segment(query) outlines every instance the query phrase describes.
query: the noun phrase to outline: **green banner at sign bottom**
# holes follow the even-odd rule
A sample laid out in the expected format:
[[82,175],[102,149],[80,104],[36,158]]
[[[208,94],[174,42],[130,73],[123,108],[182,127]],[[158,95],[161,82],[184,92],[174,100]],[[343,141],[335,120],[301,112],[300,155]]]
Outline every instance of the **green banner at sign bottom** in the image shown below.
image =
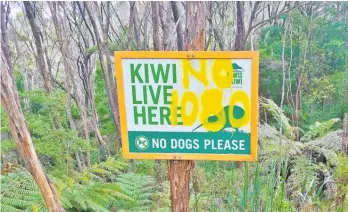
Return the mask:
[[229,154],[250,155],[250,133],[238,132],[199,132],[164,132],[148,131],[144,132],[140,131],[128,131],[129,147],[129,153],[177,153],[210,154]]

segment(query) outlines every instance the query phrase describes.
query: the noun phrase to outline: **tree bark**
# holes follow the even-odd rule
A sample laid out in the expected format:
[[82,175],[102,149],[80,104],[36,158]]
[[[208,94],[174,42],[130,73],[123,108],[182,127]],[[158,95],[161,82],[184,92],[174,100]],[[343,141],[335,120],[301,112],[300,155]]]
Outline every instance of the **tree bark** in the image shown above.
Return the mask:
[[135,1],[133,8],[133,20],[134,32],[136,44],[136,49],[139,50],[141,49],[141,38],[140,33],[141,27],[139,21],[138,11],[137,10],[136,3]]
[[[67,97],[66,95],[67,100],[66,107],[66,111],[69,122],[69,123],[71,130],[76,131],[76,126],[72,116],[71,105],[71,95],[70,97],[71,89],[71,77],[70,79],[71,66],[68,59],[67,54],[67,50],[66,45],[63,39],[63,35],[62,34],[64,33],[63,29],[58,21],[57,12],[57,7],[56,2],[49,2],[50,9],[52,14],[52,18],[54,25],[60,52],[61,52],[64,66],[65,78],[65,82]],[[78,167],[81,172],[83,168],[80,156],[79,157],[79,152],[75,152],[75,155]]]
[[[116,98],[116,85],[113,72],[111,59],[110,58],[110,53],[108,45],[108,34],[110,23],[110,2],[108,2],[106,8],[106,23],[104,24],[102,19],[100,15],[97,15],[101,26],[102,32],[102,38],[100,35],[95,21],[92,12],[88,3],[84,3],[93,28],[94,34],[96,38],[99,58],[102,73],[106,86],[106,91],[109,105],[111,109],[113,120],[117,131],[117,135],[120,136],[119,118],[118,109],[118,104]],[[102,144],[106,144],[101,137],[102,136],[98,136]],[[121,147],[121,139],[119,144]],[[105,66],[105,61],[106,59],[106,69]],[[106,58],[104,60],[104,55]],[[96,4],[97,7],[97,3]]]
[[[47,93],[50,94],[53,90],[53,89],[49,75],[49,72],[47,60],[43,46],[42,33],[40,30],[39,26],[37,25],[34,10],[34,3],[33,3],[26,1],[24,3],[23,1],[25,8],[27,17],[29,21],[32,32],[34,38],[36,49],[36,59],[39,71],[44,82],[44,86]],[[52,111],[52,115],[54,127],[57,129],[61,128],[61,124],[59,118],[59,117],[56,113],[56,111]]]
[[7,114],[9,122],[10,122],[11,134],[16,145],[18,151],[23,159],[28,170],[31,174],[36,182],[43,197],[45,201],[47,207],[49,211],[56,212],[60,212],[65,211],[60,204],[55,188],[53,184],[48,177],[43,169],[41,164],[35,151],[27,125],[24,118],[20,103],[19,96],[9,65],[7,63],[8,59],[5,58],[4,51],[1,51],[1,100]]
[[342,150],[346,155],[348,152],[348,113],[344,113],[343,120],[343,137]]
[[153,2],[152,0],[151,4],[152,12],[152,19],[153,37],[153,43],[154,49],[155,51],[159,51],[161,48],[160,44],[159,29],[159,11],[158,2]]
[[[96,39],[98,51],[99,60],[102,73],[106,86],[106,90],[110,107],[112,111],[113,112],[115,108],[113,98],[111,93],[111,88],[110,83],[108,78],[108,74],[106,69],[105,66],[103,54],[104,50],[102,46],[103,44],[100,36],[98,30],[96,23],[93,16],[90,8],[88,2],[85,2],[85,7],[87,11]],[[98,140],[100,145],[106,145],[100,133],[96,133],[96,136]],[[92,113],[93,116],[97,115],[96,114],[96,107]],[[95,127],[99,127],[97,122]]]
[[49,77],[47,63],[45,56],[41,37],[41,33],[38,25],[37,25],[35,16],[34,12],[33,3],[26,1],[24,3],[23,1],[25,8],[27,17],[29,21],[32,31],[36,47],[37,58],[38,67],[41,75],[44,81],[44,85],[47,92],[50,93],[52,90],[52,85]]
[[[192,170],[194,166],[194,161],[184,160],[179,161],[175,160],[171,160],[169,163],[168,176],[170,181],[171,191],[171,198],[172,212],[185,212],[189,211],[189,183]],[[205,2],[186,2],[186,18],[185,43],[186,51],[203,51],[205,46],[205,25],[206,11]]]
[[237,27],[235,35],[234,46],[234,50],[239,51],[245,50],[244,49],[244,40],[245,34],[244,15],[244,2],[238,1],[236,1],[236,15],[237,19],[236,24],[237,22]]
[[[153,1],[151,2],[152,18],[153,37],[153,41],[154,51],[158,51],[161,50],[160,40],[159,31],[159,9],[158,2],[153,2]],[[155,162],[154,166],[156,183],[160,184],[162,180],[161,177],[161,160],[155,160]]]
[[128,32],[128,37],[127,35],[128,41],[128,49],[129,51],[133,50],[133,41],[134,37],[133,32],[135,30],[131,30],[133,29],[134,21],[133,23],[134,16],[134,12],[135,2],[131,2],[131,1],[129,2],[130,6],[130,13],[129,17]]
[[181,19],[180,11],[179,10],[178,6],[178,2],[174,1],[169,2],[171,3],[172,10],[175,23],[178,23],[176,27],[177,41],[177,47],[179,51],[183,51],[184,49],[184,37],[183,26],[183,22]]
[[163,18],[160,12],[161,20],[163,20],[164,26],[163,30],[162,43],[162,50],[173,50],[173,46],[171,41],[172,39],[173,30],[171,26],[171,25],[173,22],[172,16],[172,12],[171,7],[169,2],[162,2],[162,9],[158,11],[163,11],[161,12],[164,13]]
[[[10,49],[9,42],[7,34],[7,24],[10,11],[8,6],[9,2],[5,3],[6,2],[2,2],[1,5],[1,20],[0,26],[1,24],[1,46],[3,46],[5,47],[1,50],[4,51],[5,58],[7,59],[7,64],[9,65],[10,69],[11,72],[12,70],[12,65],[10,59]],[[7,7],[6,5],[7,3]]]
[[194,161],[184,160],[180,161],[176,160],[170,160],[169,163],[168,176],[170,181],[171,195],[171,211],[174,212],[188,212],[189,210],[189,184],[190,180],[191,172],[194,166]]
[[[110,57],[111,53],[108,44],[108,39],[110,23],[111,14],[110,13],[110,8],[111,2],[107,2],[106,5],[106,12],[105,16],[106,22],[102,27],[103,39],[103,51],[106,58],[106,62],[107,66],[108,74],[109,87],[108,87],[110,95],[112,108],[113,120],[115,124],[116,128],[117,136],[119,140],[119,146],[122,147],[122,145],[120,133],[120,124],[119,122],[120,118],[119,113],[119,109],[117,95],[117,86],[115,81],[115,77],[113,68],[113,65]],[[102,20],[100,17],[100,21],[102,24]]]
[[[216,26],[214,26],[213,21],[213,6],[214,2],[209,2],[208,9],[208,14],[207,19],[209,23],[209,32],[209,36],[211,36],[210,34],[213,33],[214,33],[214,37],[215,39],[218,43],[221,51],[224,51],[224,42],[223,37],[220,32]],[[209,42],[209,38],[208,41],[207,45],[208,47],[210,40]]]

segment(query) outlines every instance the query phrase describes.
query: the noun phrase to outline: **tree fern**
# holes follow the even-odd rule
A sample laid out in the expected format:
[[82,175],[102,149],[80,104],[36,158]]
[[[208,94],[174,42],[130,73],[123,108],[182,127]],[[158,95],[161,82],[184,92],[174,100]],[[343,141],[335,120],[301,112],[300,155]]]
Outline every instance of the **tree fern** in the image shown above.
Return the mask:
[[113,182],[116,180],[116,176],[123,173],[128,166],[128,163],[127,163],[120,159],[116,160],[117,159],[109,157],[105,162],[104,162],[97,164],[95,164],[88,169],[83,171],[83,172],[78,174],[77,179],[78,177],[81,182],[93,181],[104,182]]
[[315,188],[318,183],[319,178],[318,174],[318,170],[321,169],[319,165],[315,164],[309,159],[305,156],[298,156],[292,160],[291,163],[290,175],[288,179],[288,185],[289,185],[288,189],[290,193],[292,193],[293,198],[297,199],[297,201],[301,201],[305,202],[310,197],[315,194]]
[[294,139],[295,137],[294,131],[295,129],[294,127],[290,125],[289,120],[290,122],[289,118],[286,117],[283,110],[274,102],[271,99],[261,98],[261,103],[260,101],[261,106],[265,108],[267,112],[271,114],[273,118],[278,122],[274,123],[278,126],[280,122],[282,124],[283,134],[290,139]]
[[155,187],[155,181],[152,176],[144,175],[139,175],[132,173],[127,173],[118,176],[117,179],[118,184],[125,194],[132,198],[134,202],[119,202],[118,207],[122,208],[124,212],[125,211],[149,211],[151,208],[151,202],[152,197],[155,192],[154,185]]
[[61,189],[61,201],[65,208],[74,211],[79,210],[102,211],[109,211],[109,205],[113,202],[119,201],[121,199],[131,201],[129,197],[123,194],[121,190],[119,185],[110,183],[101,183],[83,184],[75,183],[69,186],[66,184]]
[[119,201],[128,202],[132,202],[132,199],[123,192],[121,186],[113,182],[115,181],[115,176],[119,175],[127,167],[127,163],[120,160],[116,160],[115,158],[109,158],[104,162],[94,165],[90,168],[85,170],[81,173],[77,173],[73,178],[68,178],[64,180],[56,180],[60,182],[57,185],[58,191],[61,196],[61,200],[65,208],[69,209],[73,211],[80,209],[95,211],[108,211],[113,203]]
[[7,175],[1,175],[1,186],[2,184],[1,193],[1,211],[23,211],[25,210],[32,211],[33,208],[37,208],[39,212],[40,211],[44,211],[44,203],[40,192],[38,188],[31,175],[27,171],[21,170],[16,171],[18,172],[10,173]]
[[152,205],[152,209],[158,211],[170,211],[170,205],[171,207],[170,198],[170,185],[169,181],[165,181],[159,184],[156,184],[155,189],[156,187],[156,191],[152,197],[153,201]]
[[[109,211],[112,204],[119,201],[126,202],[132,204],[133,200],[122,191],[121,186],[113,182],[115,181],[114,176],[122,173],[128,165],[124,162],[110,157],[107,161],[95,165],[81,173],[77,173],[72,177],[60,179],[58,178],[53,178],[63,207],[69,211],[76,211],[80,210],[93,211]],[[2,211],[45,211],[47,210],[44,205],[43,199],[39,190],[31,175],[26,171],[21,170],[5,175],[1,175],[1,182],[2,186],[1,193],[1,207]]]
[[301,139],[302,142],[307,142],[313,139],[324,136],[332,127],[336,122],[340,121],[340,119],[338,118],[334,118],[327,121],[320,123],[321,122],[317,122],[309,127],[309,129]]

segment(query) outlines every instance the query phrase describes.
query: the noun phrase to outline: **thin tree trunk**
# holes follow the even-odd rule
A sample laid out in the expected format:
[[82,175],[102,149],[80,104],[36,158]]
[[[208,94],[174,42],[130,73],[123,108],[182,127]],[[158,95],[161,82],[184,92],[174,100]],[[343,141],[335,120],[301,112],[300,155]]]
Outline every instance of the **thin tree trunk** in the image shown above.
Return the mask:
[[139,21],[139,18],[136,5],[136,1],[133,7],[133,20],[134,32],[136,44],[136,49],[139,50],[140,50],[141,46],[140,28],[141,28]]
[[154,49],[155,51],[159,51],[161,49],[159,33],[159,11],[158,2],[151,1],[152,15],[152,19],[153,37],[153,41]]
[[[101,69],[104,80],[105,81],[107,94],[110,108],[114,111],[114,108],[112,99],[110,92],[111,88],[110,87],[110,83],[108,79],[108,76],[107,71],[105,68],[104,59],[103,54],[102,41],[99,34],[98,29],[91,11],[87,2],[85,2],[85,7],[87,11],[91,24],[93,28],[97,43],[98,53],[100,64]],[[96,131],[96,136],[100,145],[106,145],[106,144],[102,138],[102,137],[99,130]],[[92,104],[92,116],[94,116],[95,121],[96,119],[96,109],[95,105]],[[98,128],[99,122],[98,124],[99,120],[96,124],[95,122],[95,128]]]
[[122,145],[120,133],[120,125],[119,120],[120,120],[118,103],[117,94],[117,86],[115,80],[113,68],[112,69],[113,65],[110,57],[111,53],[108,46],[108,38],[111,14],[110,13],[110,8],[111,2],[107,2],[106,5],[106,12],[105,16],[106,22],[103,28],[102,27],[104,43],[103,48],[104,46],[104,52],[106,59],[108,74],[109,84],[109,88],[112,108],[113,120],[115,124],[116,128],[117,135],[119,142],[119,146],[122,147]]
[[129,2],[130,6],[130,12],[128,28],[128,49],[129,51],[133,50],[133,41],[134,37],[133,32],[135,30],[132,30],[134,26],[134,22],[133,21],[134,17],[134,13],[135,1],[131,1]]
[[40,35],[41,33],[38,26],[36,22],[33,5],[32,6],[33,3],[27,1],[23,1],[24,4],[26,12],[32,31],[36,47],[37,59],[38,67],[41,75],[44,81],[44,85],[47,92],[50,93],[52,90],[52,85],[50,80],[49,77],[46,58],[45,57],[43,46],[41,38],[42,38]]
[[[27,17],[29,21],[34,39],[36,48],[36,58],[38,66],[39,71],[44,82],[44,86],[47,93],[50,94],[53,90],[53,89],[50,78],[49,77],[49,72],[48,68],[47,59],[45,55],[41,33],[41,32],[38,25],[37,25],[35,16],[34,12],[33,3],[26,1],[24,3]],[[54,111],[52,112],[54,127],[57,129],[61,128],[61,124],[59,120],[59,116]]]
[[[67,53],[67,49],[63,39],[63,29],[58,21],[57,12],[57,7],[56,2],[50,2],[49,4],[55,29],[56,34],[59,47],[60,51],[61,52],[64,66],[65,78],[65,83],[67,95],[66,98],[67,98],[66,109],[68,119],[71,130],[76,131],[76,126],[72,116],[71,105],[71,95],[70,97],[71,89],[71,80],[70,78],[71,66],[68,60],[68,58],[66,54]],[[81,172],[83,169],[81,161],[81,159],[78,152],[75,152],[75,155],[77,162],[78,167]]]
[[343,120],[343,137],[342,150],[346,155],[348,152],[348,113],[344,113]]
[[173,30],[171,26],[172,20],[172,12],[171,7],[169,2],[162,2],[162,5],[163,9],[159,11],[163,11],[163,13],[165,13],[164,17],[162,17],[164,25],[163,33],[162,46],[162,50],[172,50],[172,41],[171,43],[172,38]]
[[36,182],[43,197],[45,201],[47,207],[49,211],[56,212],[60,212],[65,211],[60,204],[55,188],[53,184],[48,177],[42,167],[35,150],[32,141],[21,107],[18,92],[9,65],[7,64],[8,58],[6,59],[4,54],[2,53],[7,51],[1,51],[1,100],[3,105],[5,109],[10,123],[11,133],[14,141],[16,145],[18,151],[23,159],[28,170],[31,174]]
[[[285,90],[285,86],[286,80],[285,82],[286,74],[286,61],[285,54],[286,42],[286,38],[288,30],[288,25],[286,25],[285,28],[285,30],[282,37],[282,84],[281,95],[281,99],[279,111],[279,114],[281,114],[283,108],[284,102]],[[280,122],[280,136],[282,133],[283,127],[282,122],[283,124],[283,120],[278,121]],[[282,141],[280,137],[280,148],[283,148],[282,147]],[[281,149],[280,150],[280,155],[281,153]]]
[[[209,2],[208,9],[209,12],[208,13],[207,19],[209,23],[209,33],[214,33],[214,37],[216,41],[217,41],[221,51],[224,51],[224,43],[223,38],[220,34],[219,30],[213,24],[213,2]],[[210,34],[209,36],[211,36]],[[209,46],[209,43],[208,44]]]
[[7,34],[7,24],[9,16],[10,11],[9,6],[9,2],[5,3],[6,2],[2,2],[1,5],[1,18],[0,16],[1,24],[0,22],[1,28],[1,46],[3,46],[5,47],[1,50],[5,52],[4,53],[6,59],[9,66],[9,70],[12,71],[12,64],[10,60],[10,49],[9,42]]
[[170,1],[171,4],[174,20],[175,23],[178,23],[176,27],[177,43],[177,47],[179,51],[183,51],[184,49],[184,35],[183,26],[183,22],[181,19],[180,10],[179,12],[178,2],[174,1]]
[[[152,15],[153,41],[154,51],[158,51],[161,50],[160,40],[159,33],[159,9],[158,2],[151,2]],[[154,166],[156,182],[159,184],[162,182],[160,170],[161,166],[161,160],[155,160],[155,162]]]
[[[81,120],[83,127],[84,136],[86,141],[89,142],[90,138],[89,133],[90,133],[88,125],[87,110],[87,109],[84,104],[83,104],[81,100],[80,100],[78,104],[79,109],[81,118]],[[87,151],[87,167],[90,167],[91,165],[91,160],[90,151]]]
[[[337,189],[337,194],[335,198],[335,209],[341,208],[343,209],[346,198],[347,193],[344,188],[344,187],[343,183],[342,185],[339,185]],[[348,148],[348,115],[346,112],[343,117],[343,129],[342,138],[343,140],[342,145],[342,149],[343,153],[347,154]]]
[[239,51],[244,50],[244,39],[245,35],[244,16],[244,2],[238,1],[236,1],[236,10],[237,22],[236,20],[237,26],[236,32],[235,34],[235,38],[234,42],[235,42],[234,46],[234,50]]
[[[189,184],[190,180],[191,172],[194,166],[194,161],[185,160],[179,161],[175,160],[171,160],[169,163],[168,176],[170,181],[171,187],[171,196],[172,212],[185,212],[189,211]],[[186,32],[185,45],[187,51],[204,50],[205,44],[205,24],[206,12],[205,2],[186,2]]]
[[307,33],[306,42],[304,48],[303,60],[302,69],[298,74],[297,79],[297,83],[296,102],[295,116],[296,120],[296,141],[299,141],[300,139],[300,129],[299,131],[300,123],[300,118],[299,114],[302,109],[302,76],[306,68],[306,63],[307,57],[308,47],[310,43],[311,31],[312,25],[311,25],[313,17],[313,13],[312,11],[313,7],[314,6],[310,5],[310,11],[311,9],[310,16],[310,20],[308,29]]

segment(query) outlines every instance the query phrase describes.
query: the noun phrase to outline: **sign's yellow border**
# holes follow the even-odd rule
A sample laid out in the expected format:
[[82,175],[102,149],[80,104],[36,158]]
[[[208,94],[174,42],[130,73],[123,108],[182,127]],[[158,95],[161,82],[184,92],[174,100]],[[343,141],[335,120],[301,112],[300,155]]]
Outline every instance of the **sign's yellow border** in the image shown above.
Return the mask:
[[[130,159],[165,159],[169,160],[173,159],[178,160],[218,160],[241,161],[256,161],[257,159],[258,115],[258,88],[259,66],[259,56],[258,52],[252,51],[232,51],[228,52],[216,51],[195,51],[191,52],[181,51],[116,51],[114,52],[116,76],[117,84],[121,131],[121,135],[123,151],[123,157]],[[124,91],[122,67],[122,59],[138,59],[136,58],[143,59],[190,59],[252,59],[252,64],[251,95],[251,155],[214,154],[189,154],[167,153],[130,153],[129,151],[126,114],[125,95]]]

